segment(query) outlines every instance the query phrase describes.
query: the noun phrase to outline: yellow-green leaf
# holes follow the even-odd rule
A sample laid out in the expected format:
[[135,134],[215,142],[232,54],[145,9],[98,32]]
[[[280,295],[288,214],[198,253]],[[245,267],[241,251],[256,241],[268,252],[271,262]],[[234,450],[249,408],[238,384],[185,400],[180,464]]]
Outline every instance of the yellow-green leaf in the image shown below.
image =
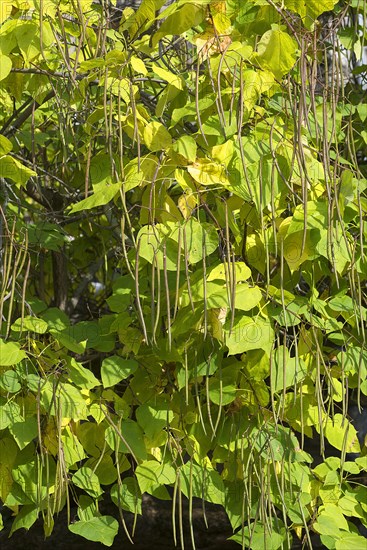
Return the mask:
[[182,77],[167,70],[160,67],[156,64],[153,63],[152,68],[153,72],[161,78],[178,89],[183,91],[184,87],[184,81]]
[[8,155],[6,155],[0,158],[0,178],[7,178],[12,180],[16,183],[20,185],[25,185],[29,178],[38,175],[34,171],[28,168],[16,159]]
[[188,169],[189,174],[194,178],[194,180],[203,185],[216,185],[220,184],[228,187],[229,183],[225,167],[221,164],[212,162],[208,159],[204,158],[196,159],[196,162],[189,166]]
[[144,141],[148,148],[152,151],[157,151],[167,149],[172,143],[172,139],[170,134],[163,124],[156,121],[153,121],[147,125],[144,129]]
[[232,329],[228,321],[224,324],[225,342],[229,350],[227,354],[232,355],[255,349],[262,349],[270,356],[274,338],[274,332],[269,321],[258,317],[253,319],[253,318],[242,315],[240,316],[236,316]]
[[[0,156],[5,155],[11,151],[13,147],[12,144],[5,136],[1,135],[0,136]],[[0,57],[0,64],[1,66],[1,55]],[[1,71],[1,67],[0,66],[0,71]]]
[[112,546],[115,537],[118,531],[119,527],[118,521],[111,516],[101,516],[97,517],[93,517],[86,521],[78,521],[69,525],[69,530],[73,533],[81,536],[88,540],[95,542],[98,542],[106,546]]
[[179,35],[200,24],[206,15],[205,7],[196,4],[188,3],[167,17],[155,34],[152,43],[154,48],[160,39],[169,35]]
[[122,184],[119,183],[106,186],[99,190],[89,197],[86,198],[72,206],[69,213],[73,213],[94,208],[98,206],[101,206],[106,204],[112,200],[118,192]]
[[19,344],[12,342],[6,342],[2,339],[0,339],[0,366],[10,366],[14,365],[18,363],[26,357],[26,353],[22,350],[20,348]]
[[[213,281],[218,279],[221,280],[225,280],[229,278],[228,272],[234,268],[231,264],[229,267],[222,263],[212,269],[211,270],[207,278],[207,281]],[[235,262],[234,267],[235,265],[235,277],[237,282],[246,281],[251,275],[251,271],[249,267],[243,262]]]
[[327,417],[326,418],[323,428],[324,435],[331,445],[337,449],[342,451],[344,448],[346,453],[360,453],[361,450],[355,427],[341,414],[335,414],[333,418]]
[[8,56],[0,54],[0,81],[5,79],[9,74],[11,70],[12,66],[12,62],[10,58]]
[[258,44],[258,54],[257,59],[262,67],[270,70],[277,79],[281,79],[284,75],[288,73],[295,63],[296,57],[297,43],[290,35],[283,31],[276,25],[272,25],[272,29],[266,32],[261,38]]

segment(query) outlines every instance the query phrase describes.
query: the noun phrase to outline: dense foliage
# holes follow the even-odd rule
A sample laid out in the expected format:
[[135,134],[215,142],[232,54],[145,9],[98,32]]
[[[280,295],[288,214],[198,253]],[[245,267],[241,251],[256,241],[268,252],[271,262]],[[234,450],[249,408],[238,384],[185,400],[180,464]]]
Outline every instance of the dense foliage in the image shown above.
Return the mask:
[[[166,7],[164,0],[143,0],[137,10],[101,0],[7,0],[0,5],[0,259],[1,263],[0,334],[0,499],[14,516],[11,532],[30,527],[42,516],[46,537],[52,532],[55,514],[76,501],[79,515],[68,529],[88,539],[111,545],[119,528],[126,528],[123,512],[141,513],[141,495],[146,492],[161,499],[171,499],[175,517],[180,518],[182,497],[195,497],[224,506],[239,546],[255,549],[290,548],[297,537],[310,549],[316,533],[329,549],[364,548],[366,541],[359,530],[367,526],[366,447],[349,416],[351,403],[359,410],[367,400],[366,301],[367,262],[365,246],[367,199],[366,65],[361,61],[366,35],[364,1],[336,2],[332,0],[179,0]],[[98,503],[109,494],[116,505],[116,517],[100,515]],[[319,441],[319,458],[315,463],[304,443],[315,436]],[[182,522],[176,520],[173,537],[183,546]]]

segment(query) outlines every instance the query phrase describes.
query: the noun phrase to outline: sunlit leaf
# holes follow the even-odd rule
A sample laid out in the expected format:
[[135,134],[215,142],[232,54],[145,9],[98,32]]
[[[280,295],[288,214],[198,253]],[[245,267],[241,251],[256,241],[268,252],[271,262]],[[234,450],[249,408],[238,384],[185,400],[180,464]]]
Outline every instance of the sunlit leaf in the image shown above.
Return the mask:
[[77,534],[88,540],[95,542],[98,542],[106,546],[112,546],[115,537],[118,533],[119,525],[117,520],[110,516],[99,516],[86,521],[78,521],[69,525],[69,529],[72,533]]

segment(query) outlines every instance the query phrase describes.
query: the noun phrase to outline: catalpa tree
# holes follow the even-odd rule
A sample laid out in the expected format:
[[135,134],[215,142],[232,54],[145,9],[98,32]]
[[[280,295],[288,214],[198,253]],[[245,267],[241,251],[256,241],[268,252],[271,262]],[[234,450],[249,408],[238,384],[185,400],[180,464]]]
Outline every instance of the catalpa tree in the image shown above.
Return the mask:
[[[42,519],[46,538],[52,533],[55,513],[77,505],[77,514],[68,529],[84,538],[110,546],[120,528],[132,539],[123,514],[141,514],[142,493],[172,502],[174,542],[184,547],[182,499],[188,500],[191,523],[193,498],[224,507],[238,545],[252,550],[290,548],[298,538],[305,549],[321,543],[326,549],[363,548],[367,516],[366,483],[367,456],[365,443],[352,418],[360,415],[367,397],[366,302],[367,119],[365,46],[366,18],[364,2],[325,0],[180,0],[167,4],[162,0],[143,0],[137,5],[93,0],[4,0],[0,8],[0,267],[1,271],[0,326],[0,496],[11,534]],[[98,510],[106,497],[116,505],[116,515],[104,515]],[[317,450],[310,453],[310,439],[317,439]],[[192,528],[189,544],[195,549],[195,532]]]

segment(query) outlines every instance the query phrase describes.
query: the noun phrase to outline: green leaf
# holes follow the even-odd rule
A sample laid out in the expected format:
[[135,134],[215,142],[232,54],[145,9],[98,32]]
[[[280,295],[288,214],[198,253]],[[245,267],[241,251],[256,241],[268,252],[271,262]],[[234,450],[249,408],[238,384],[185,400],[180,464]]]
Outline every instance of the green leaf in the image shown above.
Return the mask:
[[70,325],[70,321],[68,317],[64,312],[57,308],[50,308],[42,314],[42,318],[47,322],[49,329],[53,329],[57,331],[62,331]]
[[80,442],[83,446],[86,452],[90,455],[94,457],[100,457],[104,447],[105,439],[105,427],[99,424],[92,422],[84,422],[78,426],[77,431],[77,435]]
[[313,24],[322,13],[333,10],[337,0],[284,0],[283,4],[287,10],[288,9],[296,13],[302,17],[307,28],[311,28]]
[[14,32],[16,36],[19,48],[25,60],[28,61],[33,59],[38,56],[41,52],[40,47],[40,29],[34,21],[27,21],[23,22],[20,22],[15,29]]
[[73,466],[78,462],[82,461],[86,456],[83,448],[81,444],[75,435],[71,430],[68,425],[62,432],[61,440],[63,452],[63,456],[65,461],[66,466],[69,468]]
[[122,380],[127,378],[135,372],[138,367],[138,362],[132,359],[123,359],[121,356],[113,355],[103,360],[101,368],[101,372],[102,382],[105,388],[113,386],[120,382]]
[[149,184],[153,179],[158,166],[158,157],[150,153],[138,159],[134,158],[125,166],[124,173],[125,177],[123,185],[124,190],[128,191],[138,186],[143,186]]
[[119,427],[119,433],[111,426],[106,429],[106,440],[111,449],[121,453],[132,454],[136,459],[145,460],[147,456],[147,454],[143,436],[143,432],[139,425],[134,421],[129,419],[122,421]]
[[141,33],[143,29],[146,29],[150,27],[154,21],[156,13],[155,14],[156,6],[154,0],[142,0],[136,12],[132,16],[131,18],[128,18],[126,23],[121,25],[124,30],[125,28],[129,29],[129,33],[132,38]]
[[69,525],[69,530],[73,533],[81,536],[86,539],[94,542],[98,542],[106,546],[112,546],[114,539],[118,532],[119,526],[118,521],[111,516],[98,516],[100,517],[95,517],[87,521],[79,521]]
[[27,357],[26,353],[22,350],[18,344],[14,342],[6,342],[2,339],[0,339],[0,366],[10,366],[14,365],[18,363]]
[[35,317],[27,316],[22,319],[17,319],[11,327],[13,331],[21,332],[19,331],[24,330],[40,334],[44,334],[47,332],[48,326],[47,322],[42,319]]
[[231,331],[230,328],[230,322],[226,322],[224,326],[225,339],[225,343],[228,348],[229,355],[233,355],[255,349],[263,349],[269,357],[273,345],[274,337],[274,332],[269,321],[258,317],[254,319],[243,315],[239,316],[236,317]]
[[236,382],[238,371],[240,367],[239,365],[237,369],[231,366],[222,370],[221,374],[210,378],[209,383],[209,395],[212,402],[218,405],[227,405],[235,400],[238,393],[238,390]]
[[152,44],[154,48],[159,40],[169,35],[179,35],[197,25],[199,25],[205,16],[205,11],[204,7],[197,4],[188,3],[190,4],[184,4],[183,7],[167,17],[153,37]]
[[272,519],[264,525],[261,521],[251,524],[251,531],[248,526],[245,527],[242,535],[242,531],[230,537],[230,540],[234,540],[242,545],[244,540],[245,545],[253,550],[264,550],[264,541],[266,541],[266,550],[277,550],[283,546],[287,538],[286,530],[283,523],[279,520]]
[[33,439],[37,437],[38,431],[37,421],[36,417],[33,416],[28,418],[23,421],[13,423],[9,426],[9,430],[12,434],[14,438],[20,449],[22,449],[28,445]]
[[224,494],[224,487],[222,478],[216,470],[205,468],[197,464],[188,461],[180,470],[181,488],[184,495],[188,498],[192,490],[192,495],[215,504],[223,504]]
[[92,519],[98,515],[95,501],[90,497],[86,495],[82,494],[83,495],[78,495],[78,516],[81,521],[87,521]]
[[[4,136],[0,134],[0,156],[2,156],[7,154],[12,151],[13,147],[13,146],[10,140],[9,140]],[[1,65],[1,61],[0,62],[0,67]],[[1,55],[0,58],[1,59]],[[1,68],[0,70],[1,72]]]
[[142,514],[142,499],[140,490],[136,478],[130,477],[125,477],[121,485],[115,484],[111,489],[111,498],[115,505],[121,507],[122,509],[133,513]]
[[[218,235],[216,230],[210,223],[200,223],[194,218],[190,218],[188,221],[182,224],[175,224],[172,232],[170,238],[178,242],[181,235],[181,245],[186,254],[187,254],[189,263],[194,264],[200,262],[204,256],[208,256],[216,250],[218,246]],[[176,266],[177,264],[177,255],[176,257]]]
[[315,250],[326,258],[331,260],[337,271],[341,274],[343,273],[346,267],[351,260],[350,254],[348,250],[347,245],[344,238],[342,234],[342,228],[340,224],[338,224],[338,238],[333,237],[332,242],[332,249],[328,240],[327,230],[325,230],[321,233],[321,237],[317,238],[317,242],[318,243],[314,242],[315,246]]
[[23,528],[29,530],[36,521],[38,517],[39,513],[39,507],[35,505],[24,505],[21,509],[13,521],[10,533],[10,536],[16,531]]
[[[38,505],[47,496],[49,487],[55,482],[56,466],[54,460],[46,455],[44,457],[44,468],[42,472],[39,463],[34,460],[35,448],[33,445],[29,445],[22,450],[16,463],[19,463],[12,471],[12,475],[15,482],[19,485],[26,496],[31,502]],[[20,464],[19,462],[24,462]]]
[[364,455],[366,456],[356,458],[356,461],[355,461],[359,466],[362,469],[367,471],[367,455]]
[[74,474],[72,478],[72,482],[77,486],[83,489],[90,495],[94,498],[97,498],[104,493],[100,486],[99,480],[96,474],[89,467],[83,466]]
[[69,211],[69,214],[82,211],[91,209],[100,206],[104,205],[110,202],[117,194],[121,187],[121,183],[107,185],[92,194],[92,195],[73,205]]
[[189,136],[182,136],[174,143],[173,148],[175,152],[183,157],[190,162],[195,162],[197,153],[197,144],[193,137]]
[[327,503],[325,506],[321,507],[319,516],[313,526],[315,531],[323,535],[328,535],[334,538],[339,538],[342,530],[348,533],[349,529],[347,521],[337,505]]
[[75,353],[80,354],[84,354],[86,346],[86,342],[77,342],[70,334],[69,330],[65,330],[61,332],[54,329],[50,329],[50,332],[59,343],[63,347]]
[[139,255],[150,263],[157,262],[160,269],[163,269],[164,263],[165,261],[166,269],[170,271],[177,271],[177,266],[178,248],[177,243],[170,238],[166,238],[164,235],[165,226],[162,224],[158,224],[154,226],[149,225],[145,226],[138,232],[137,241],[139,244]]
[[279,392],[286,388],[293,387],[298,382],[304,379],[307,374],[307,369],[302,359],[298,357],[290,357],[288,349],[284,346],[279,346],[275,351],[272,365],[271,382],[272,392]]
[[88,415],[88,410],[86,402],[81,391],[71,384],[67,383],[59,383],[55,388],[50,382],[46,382],[42,387],[41,398],[41,402],[49,414],[60,414],[64,417],[71,419],[86,419]]
[[0,178],[7,178],[22,186],[26,184],[30,177],[36,177],[37,173],[23,165],[21,162],[14,158],[9,155],[5,155],[0,158]]
[[151,493],[160,486],[174,484],[176,479],[176,474],[174,468],[168,464],[162,464],[154,460],[148,460],[139,464],[135,471],[139,486],[142,493]]
[[4,390],[9,393],[14,393],[18,392],[21,388],[21,384],[19,382],[19,378],[18,373],[12,370],[7,370],[4,374],[0,375],[0,387]]
[[43,220],[34,224],[29,224],[28,229],[28,233],[29,243],[36,244],[44,249],[58,251],[63,245],[67,239],[65,234],[60,227],[55,224],[49,223]]
[[15,423],[20,422],[24,420],[20,413],[20,408],[18,404],[11,400],[7,402],[5,398],[0,397],[0,431]]
[[[184,79],[180,76],[161,67],[154,63],[152,65],[152,69],[154,73],[164,80],[165,80],[170,84],[179,90],[184,90]],[[182,136],[185,138],[190,138],[190,136]]]
[[262,293],[259,287],[250,287],[246,284],[240,284],[235,286],[235,308],[244,311],[248,311],[252,309],[258,305],[262,298]]
[[170,134],[163,124],[156,121],[153,121],[146,125],[144,129],[144,141],[147,146],[151,151],[155,151],[164,150],[168,148],[172,143],[172,138]]
[[90,370],[84,367],[73,358],[70,358],[70,361],[68,361],[68,365],[69,377],[72,382],[81,389],[85,389],[89,390],[95,387],[100,385],[100,382]]
[[[93,457],[87,460],[85,466],[90,468],[94,471],[102,485],[110,485],[115,482],[118,476],[118,473],[111,456],[107,454],[102,455],[104,456]],[[122,469],[120,466],[120,473]]]
[[340,550],[363,549],[366,545],[366,539],[364,536],[353,533],[346,533],[341,536],[335,543],[335,550]]
[[173,411],[169,410],[169,405],[164,403],[160,407],[158,403],[156,405],[148,403],[139,406],[136,410],[136,416],[138,423],[143,429],[149,438],[153,440],[161,433],[164,428],[169,426],[173,419],[174,415]]

